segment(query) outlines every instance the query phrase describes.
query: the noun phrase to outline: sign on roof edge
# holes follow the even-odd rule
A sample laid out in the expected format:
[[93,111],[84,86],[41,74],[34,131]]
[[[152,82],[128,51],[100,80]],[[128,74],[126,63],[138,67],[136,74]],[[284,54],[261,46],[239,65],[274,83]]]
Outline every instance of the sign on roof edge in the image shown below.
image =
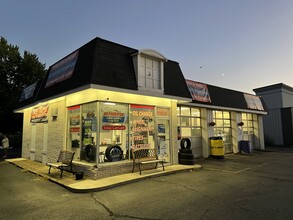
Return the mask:
[[264,111],[264,109],[261,101],[259,96],[252,95],[250,94],[244,93],[244,95],[247,105],[248,108],[251,109],[259,110]]
[[49,73],[47,81],[45,87],[46,88],[65,80],[71,77],[73,73],[77,60],[79,51],[78,50],[64,58],[52,66]]
[[191,94],[193,100],[199,101],[202,102],[211,103],[211,99],[209,94],[208,87],[206,84],[201,83],[189,80],[186,80],[186,83],[188,87]]

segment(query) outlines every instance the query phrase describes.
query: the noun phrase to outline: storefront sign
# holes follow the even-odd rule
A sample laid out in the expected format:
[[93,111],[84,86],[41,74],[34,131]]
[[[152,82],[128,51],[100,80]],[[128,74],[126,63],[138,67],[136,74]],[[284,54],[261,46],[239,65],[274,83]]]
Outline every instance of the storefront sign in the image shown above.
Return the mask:
[[110,112],[106,111],[108,112],[103,112],[102,121],[104,123],[124,123],[125,121],[125,113],[121,112]]
[[77,51],[66,57],[51,67],[47,81],[45,87],[46,88],[65,80],[71,77],[73,73],[77,61],[78,55],[78,51]]
[[102,128],[104,130],[125,130],[126,128],[126,126],[122,125],[103,125]]
[[49,106],[47,105],[43,105],[45,106],[39,106],[32,109],[31,118],[30,122],[33,123],[41,123],[48,122],[48,112]]
[[192,96],[192,99],[198,101],[203,102],[207,102],[211,103],[211,101],[207,85],[202,83],[197,82],[189,80],[186,80],[186,83],[189,89]]
[[156,112],[157,116],[170,116],[170,110],[167,108],[162,108],[158,107],[157,110],[157,114]]
[[249,109],[264,110],[262,103],[259,96],[257,96],[249,94],[244,93],[244,95],[247,105]]

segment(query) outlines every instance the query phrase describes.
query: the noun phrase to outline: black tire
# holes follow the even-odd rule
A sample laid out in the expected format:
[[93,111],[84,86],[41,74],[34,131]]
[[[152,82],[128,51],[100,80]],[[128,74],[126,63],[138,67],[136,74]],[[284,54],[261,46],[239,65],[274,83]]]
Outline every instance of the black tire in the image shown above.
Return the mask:
[[194,159],[180,159],[179,162],[179,164],[188,165],[192,165],[196,164],[196,160]]
[[180,142],[180,145],[181,149],[190,149],[191,147],[191,140],[188,138],[182,138]]
[[191,149],[179,149],[179,153],[189,154],[193,154]]
[[85,148],[85,152],[84,157],[85,155],[85,160],[89,162],[91,161],[95,161],[96,153],[96,147],[92,145],[87,145]]
[[111,162],[116,161],[122,160],[123,156],[123,151],[120,146],[116,145],[109,145],[106,150],[105,153],[106,158]]
[[192,154],[179,153],[179,158],[182,159],[193,159],[196,157]]

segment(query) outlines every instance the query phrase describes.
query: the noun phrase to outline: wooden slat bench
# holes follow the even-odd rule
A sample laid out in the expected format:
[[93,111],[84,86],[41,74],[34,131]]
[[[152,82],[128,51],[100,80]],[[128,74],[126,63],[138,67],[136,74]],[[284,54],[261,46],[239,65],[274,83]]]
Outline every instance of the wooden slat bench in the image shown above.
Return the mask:
[[157,167],[158,163],[161,163],[163,170],[165,170],[164,167],[164,160],[162,159],[158,159],[157,151],[155,149],[143,148],[138,148],[136,149],[132,149],[133,165],[132,173],[133,173],[136,165],[138,165],[139,171],[141,176],[141,165],[145,164],[156,163],[155,170]]
[[51,162],[46,163],[47,166],[49,166],[49,169],[48,174],[50,174],[50,171],[52,167],[60,170],[61,171],[60,178],[62,178],[63,171],[65,170],[73,173],[74,174],[72,167],[72,161],[74,157],[75,152],[67,150],[61,150],[58,157],[57,162],[55,162],[51,163]]

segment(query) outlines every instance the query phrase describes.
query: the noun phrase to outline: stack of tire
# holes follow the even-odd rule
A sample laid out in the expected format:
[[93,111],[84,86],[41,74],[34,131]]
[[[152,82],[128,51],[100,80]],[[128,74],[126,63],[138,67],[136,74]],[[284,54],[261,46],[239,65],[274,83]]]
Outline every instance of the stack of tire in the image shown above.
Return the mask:
[[191,140],[188,138],[182,138],[180,142],[180,148],[178,155],[179,160],[179,164],[188,165],[193,165],[197,162],[196,161],[195,157],[191,149]]
[[94,162],[96,157],[96,147],[93,145],[90,144],[86,146],[84,150],[83,155],[84,159],[89,162]]

